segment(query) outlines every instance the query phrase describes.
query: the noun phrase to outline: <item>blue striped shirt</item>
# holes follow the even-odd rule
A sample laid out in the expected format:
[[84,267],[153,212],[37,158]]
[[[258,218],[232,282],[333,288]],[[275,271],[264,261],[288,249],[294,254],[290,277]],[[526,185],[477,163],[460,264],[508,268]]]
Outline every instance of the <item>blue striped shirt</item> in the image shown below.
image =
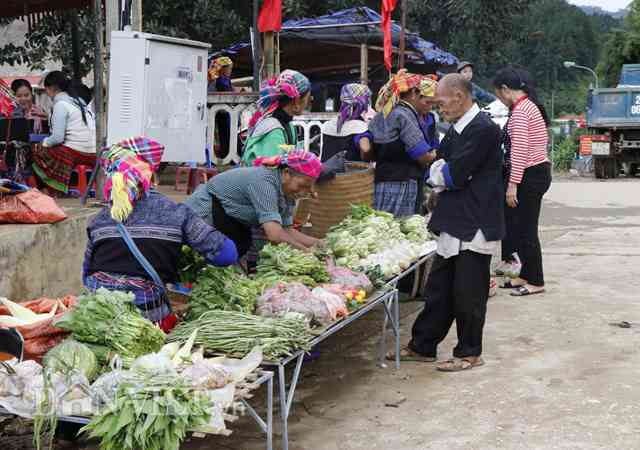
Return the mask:
[[218,198],[226,213],[230,216],[249,226],[257,226],[269,222],[276,222],[284,226],[292,226],[295,202],[286,198],[282,189],[281,171],[263,167],[244,167],[226,171],[214,177],[204,185],[200,185],[192,195],[184,203],[191,208],[201,217],[213,225],[212,195]]

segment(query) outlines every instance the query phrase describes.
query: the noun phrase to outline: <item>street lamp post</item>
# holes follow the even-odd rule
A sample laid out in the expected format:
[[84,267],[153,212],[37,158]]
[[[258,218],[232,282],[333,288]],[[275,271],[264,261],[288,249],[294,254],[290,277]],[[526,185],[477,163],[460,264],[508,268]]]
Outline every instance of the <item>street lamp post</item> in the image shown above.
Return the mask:
[[563,66],[567,69],[577,69],[589,71],[594,77],[595,79],[595,88],[598,89],[599,87],[599,82],[597,74],[594,70],[588,67],[579,65],[572,61],[565,61]]

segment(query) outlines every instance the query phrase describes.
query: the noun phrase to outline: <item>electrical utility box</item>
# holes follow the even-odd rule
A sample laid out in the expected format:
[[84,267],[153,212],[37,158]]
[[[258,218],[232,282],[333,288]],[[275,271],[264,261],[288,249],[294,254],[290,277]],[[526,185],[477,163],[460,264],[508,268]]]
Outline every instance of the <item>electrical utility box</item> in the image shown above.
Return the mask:
[[107,141],[110,146],[126,138],[143,135],[155,140],[165,146],[163,162],[205,162],[207,115],[207,60],[209,44],[194,41],[130,31],[113,31],[111,40],[108,103],[108,126]]

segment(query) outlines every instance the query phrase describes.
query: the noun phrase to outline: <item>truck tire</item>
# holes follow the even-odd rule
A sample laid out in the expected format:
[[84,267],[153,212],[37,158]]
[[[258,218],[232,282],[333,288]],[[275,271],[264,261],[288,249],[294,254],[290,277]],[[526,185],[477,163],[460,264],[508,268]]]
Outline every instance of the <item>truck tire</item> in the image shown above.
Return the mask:
[[594,170],[595,178],[598,179],[602,179],[606,178],[606,160],[601,158],[594,158]]
[[636,163],[625,163],[624,162],[623,167],[624,172],[627,177],[634,177],[636,174],[638,170],[638,164]]
[[610,179],[617,178],[619,174],[619,167],[616,158],[596,158],[594,164],[594,169],[595,175],[597,179]]

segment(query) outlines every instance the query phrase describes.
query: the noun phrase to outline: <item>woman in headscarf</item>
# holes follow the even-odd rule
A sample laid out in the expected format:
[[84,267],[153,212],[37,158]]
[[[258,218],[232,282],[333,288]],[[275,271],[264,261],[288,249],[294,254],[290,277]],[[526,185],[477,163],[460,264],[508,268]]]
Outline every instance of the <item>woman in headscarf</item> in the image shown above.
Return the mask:
[[243,157],[243,163],[247,166],[252,166],[256,158],[275,156],[282,152],[283,146],[297,146],[297,137],[295,129],[291,123],[293,117],[302,113],[306,108],[310,100],[311,84],[309,79],[299,72],[291,70],[285,70],[279,76],[268,81],[260,91],[260,97],[257,103],[258,110],[251,119],[250,124],[249,137],[245,146]]
[[183,245],[188,245],[203,256],[210,265],[227,266],[237,262],[237,251],[233,242],[203,220],[188,207],[176,203],[152,189],[152,175],[159,167],[164,148],[161,144],[144,137],[138,137],[125,140],[113,146],[103,154],[101,162],[106,174],[104,197],[110,203],[88,225],[88,241],[83,268],[83,283],[90,290],[101,288],[131,292],[135,295],[135,303],[146,318],[159,324],[166,332],[175,325],[176,319],[172,313],[162,285],[158,286],[132,253],[118,229],[118,224],[123,224],[139,250],[159,275],[163,283],[178,281],[178,269],[176,265]]
[[369,110],[371,103],[371,92],[367,85],[352,83],[343,86],[340,97],[341,103],[339,116],[327,122],[323,128],[323,139],[322,162],[326,161],[339,152],[346,152],[345,159],[351,161],[362,161],[361,153],[368,153],[371,145],[371,137],[368,131],[368,126],[363,117]]
[[419,211],[422,200],[421,186],[424,179],[426,166],[434,159],[439,143],[436,133],[435,118],[430,112],[434,104],[437,82],[428,76],[413,74],[401,70],[380,90],[376,104],[377,113],[369,125],[369,131],[373,137],[373,149],[363,154],[363,159],[376,160],[374,205],[376,209],[389,212],[398,217],[409,216]]
[[251,228],[258,227],[263,231],[267,241],[275,243],[286,243],[298,249],[307,250],[318,244],[319,240],[303,234],[292,228],[295,203],[298,199],[307,197],[312,193],[314,184],[322,170],[322,164],[315,154],[301,150],[292,150],[291,152],[255,160],[254,167],[243,167],[223,172],[198,188],[184,203],[190,207],[201,217],[231,238],[235,243],[241,257],[251,248],[253,237]]
[[[228,57],[219,57],[212,61],[208,72],[209,86],[209,92],[217,93],[234,91],[231,81],[231,76],[233,68],[233,61]],[[215,153],[218,158],[223,159],[228,155],[230,144],[230,114],[224,111],[218,111],[215,117],[215,127],[217,131],[220,146],[219,151]]]

